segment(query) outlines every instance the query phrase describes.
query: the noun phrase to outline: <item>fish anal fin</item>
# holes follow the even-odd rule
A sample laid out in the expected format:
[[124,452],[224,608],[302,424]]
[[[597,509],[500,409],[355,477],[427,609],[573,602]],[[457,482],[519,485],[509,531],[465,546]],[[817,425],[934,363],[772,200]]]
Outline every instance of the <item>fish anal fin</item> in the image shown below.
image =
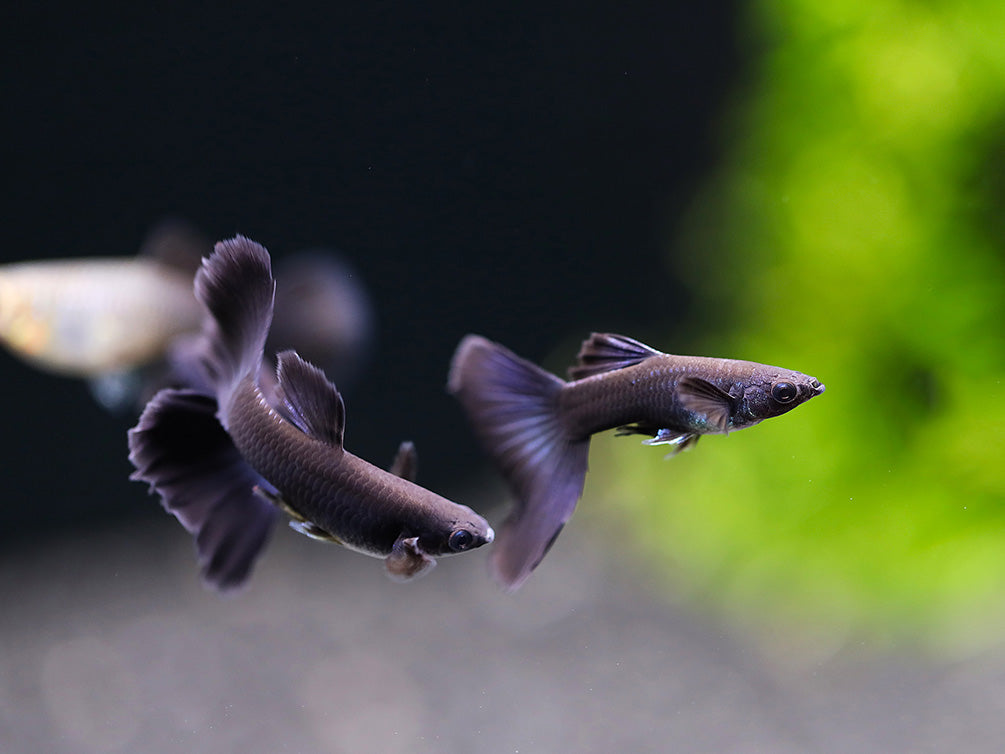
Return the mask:
[[[289,526],[294,530],[312,539],[320,541],[342,545],[342,541],[321,527],[314,523],[300,518],[289,521]],[[287,508],[288,511],[292,510]]]
[[417,537],[400,537],[393,546],[391,554],[385,559],[385,568],[390,578],[395,581],[402,582],[409,581],[426,573],[436,565],[435,559],[423,551],[419,545]]
[[264,488],[260,485],[255,485],[253,492],[256,496],[263,500],[268,502],[296,521],[305,521],[308,520],[287,503],[278,492],[273,492]]
[[413,443],[409,441],[404,441],[400,445],[392,464],[389,468],[390,473],[411,482],[415,482],[417,475],[417,452]]
[[275,397],[281,404],[282,414],[287,417],[304,433],[333,447],[342,448],[345,422],[345,407],[341,396],[335,386],[329,381],[321,370],[305,361],[294,351],[288,350],[277,354]]
[[577,364],[568,370],[569,379],[576,380],[636,365],[651,356],[662,355],[661,352],[629,337],[610,333],[593,333],[583,343],[577,357]]
[[682,406],[687,410],[704,417],[711,433],[727,433],[733,408],[733,400],[730,395],[710,382],[701,378],[693,377],[684,377],[678,384],[678,395]]

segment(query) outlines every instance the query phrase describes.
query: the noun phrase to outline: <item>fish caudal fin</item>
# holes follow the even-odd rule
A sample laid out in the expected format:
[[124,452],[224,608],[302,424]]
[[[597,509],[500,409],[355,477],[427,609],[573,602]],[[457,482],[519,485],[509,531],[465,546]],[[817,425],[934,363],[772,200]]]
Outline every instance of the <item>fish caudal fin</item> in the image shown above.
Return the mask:
[[469,335],[459,344],[451,366],[448,388],[460,401],[467,414],[474,431],[509,483],[517,498],[517,505],[499,535],[492,554],[491,563],[495,578],[506,590],[514,590],[522,584],[545,555],[573,511],[582,491],[587,467],[589,439],[571,439],[562,427],[557,399],[565,382],[499,345],[479,336]]
[[254,493],[255,485],[271,491],[272,487],[247,465],[216,418],[216,401],[211,397],[189,390],[164,389],[150,401],[135,427],[128,432],[130,459],[136,470],[130,479],[149,483],[151,492],[160,495],[163,506],[195,537],[203,581],[220,590],[234,589],[245,582],[257,557],[266,544],[277,515],[275,507]]
[[262,360],[265,341],[269,333],[272,318],[275,283],[272,276],[270,256],[264,247],[242,236],[217,243],[211,256],[204,260],[195,277],[194,285],[196,297],[211,315],[204,320],[201,357],[209,378],[217,393],[221,406],[225,405],[227,395],[242,378],[250,374],[257,375]]

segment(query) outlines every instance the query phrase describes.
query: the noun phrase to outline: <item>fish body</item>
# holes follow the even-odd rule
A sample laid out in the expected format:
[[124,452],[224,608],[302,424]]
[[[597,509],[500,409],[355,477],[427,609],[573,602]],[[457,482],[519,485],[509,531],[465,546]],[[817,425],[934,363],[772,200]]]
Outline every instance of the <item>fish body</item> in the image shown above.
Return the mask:
[[131,368],[159,357],[174,337],[197,329],[202,315],[192,293],[191,275],[149,257],[131,258],[93,258],[85,260],[49,260],[0,266],[0,340],[13,352],[38,367],[69,376],[84,377]]
[[621,434],[647,434],[646,444],[668,444],[673,453],[693,445],[702,434],[725,434],[782,414],[825,390],[815,378],[795,371],[747,361],[665,354],[626,336],[594,333],[585,341],[566,382],[497,344],[472,334],[461,341],[452,362],[448,389],[459,399],[476,434],[513,489],[518,501],[493,551],[492,564],[496,578],[506,589],[518,588],[538,564],[574,510],[584,485],[590,436],[614,428]]
[[264,347],[272,316],[274,285],[268,251],[243,237],[220,243],[194,279],[196,296],[206,309],[200,357],[208,390],[164,389],[154,397],[129,435],[130,459],[137,469],[132,478],[148,482],[169,510],[195,535],[205,581],[221,589],[241,585],[266,541],[277,510],[288,512],[297,531],[384,559],[390,576],[405,581],[433,567],[436,556],[471,550],[493,540],[493,531],[481,516],[414,483],[415,451],[409,443],[403,444],[390,472],[379,468],[344,450],[345,407],[340,394],[321,371],[290,351],[280,352],[274,376],[263,369]]
[[[183,336],[198,334],[204,313],[193,292],[193,279],[204,256],[212,252],[212,244],[185,222],[170,219],[153,227],[137,256],[39,260],[0,265],[0,342],[20,358],[45,371],[89,380],[100,403],[115,409],[131,406],[138,395],[148,397],[160,387],[184,381],[184,375],[164,374],[169,349]],[[278,266],[277,315],[270,332],[268,353],[293,348],[342,382],[354,379],[367,359],[373,337],[373,314],[369,296],[350,265],[331,250],[317,249],[288,255]]]

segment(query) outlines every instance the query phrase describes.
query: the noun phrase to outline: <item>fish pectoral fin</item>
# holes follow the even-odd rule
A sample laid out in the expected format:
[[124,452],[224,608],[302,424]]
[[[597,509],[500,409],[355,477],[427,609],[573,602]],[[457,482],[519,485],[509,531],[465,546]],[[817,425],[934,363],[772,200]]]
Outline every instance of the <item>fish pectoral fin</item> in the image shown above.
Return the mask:
[[416,578],[429,571],[436,565],[436,561],[419,547],[418,537],[400,537],[393,546],[391,554],[385,559],[385,566],[388,574],[392,580],[403,582]]
[[342,545],[342,541],[313,522],[302,520],[292,520],[288,523],[292,529],[312,539],[320,541]]
[[661,355],[661,352],[629,337],[608,333],[592,333],[590,337],[584,341],[577,357],[577,364],[568,370],[570,379],[575,380],[632,366],[652,356]]
[[400,445],[392,464],[389,468],[390,473],[411,482],[415,482],[417,473],[417,452],[413,443],[409,441],[404,441]]
[[682,406],[687,410],[704,417],[712,433],[724,433],[728,431],[733,408],[733,400],[730,395],[707,380],[695,377],[685,377],[678,383],[678,394]]

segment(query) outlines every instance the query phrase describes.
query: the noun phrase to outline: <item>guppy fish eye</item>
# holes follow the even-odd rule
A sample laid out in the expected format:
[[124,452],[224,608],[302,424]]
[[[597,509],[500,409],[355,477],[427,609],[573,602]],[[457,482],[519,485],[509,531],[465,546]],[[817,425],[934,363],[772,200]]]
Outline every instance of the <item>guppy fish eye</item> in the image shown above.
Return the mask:
[[471,547],[474,542],[474,536],[468,531],[463,529],[459,529],[452,532],[448,539],[448,545],[451,550],[455,552],[461,552]]
[[782,381],[774,384],[771,389],[771,394],[773,399],[780,403],[789,403],[797,397],[798,391],[795,385],[789,382]]

